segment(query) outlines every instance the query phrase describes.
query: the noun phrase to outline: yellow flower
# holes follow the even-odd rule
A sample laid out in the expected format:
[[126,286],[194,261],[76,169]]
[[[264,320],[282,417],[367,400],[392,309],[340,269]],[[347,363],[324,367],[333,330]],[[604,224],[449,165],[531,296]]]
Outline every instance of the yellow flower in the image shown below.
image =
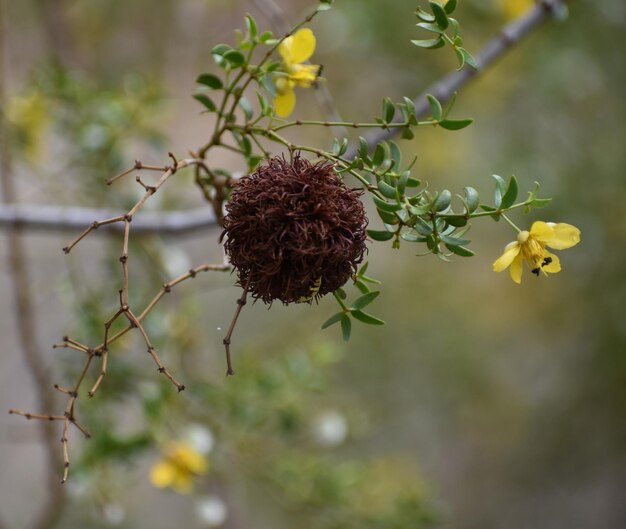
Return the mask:
[[169,487],[179,493],[187,493],[192,490],[194,483],[194,478],[199,475],[206,474],[208,467],[208,462],[207,458],[190,444],[185,442],[170,442],[165,447],[162,458],[154,464],[150,470],[150,480],[153,485],[158,488],[164,488]]
[[44,95],[35,91],[33,91],[23,96],[15,96],[9,99],[6,109],[6,116],[9,122],[15,125],[25,154],[32,162],[36,161],[40,153],[48,126],[50,121],[49,104]]
[[282,69],[274,78],[277,93],[274,103],[277,116],[287,117],[294,109],[296,99],[294,90],[295,86],[310,87],[315,83],[320,71],[320,65],[301,64],[310,58],[315,51],[316,39],[311,29],[305,28],[299,30],[294,34],[284,39],[279,45],[278,50],[282,58]]
[[511,20],[516,18],[525,13],[535,4],[535,0],[497,0],[500,8],[504,16],[507,20]]
[[540,271],[546,273],[558,273],[561,269],[559,258],[552,253],[546,250],[546,246],[556,250],[567,249],[577,244],[580,240],[580,230],[569,224],[538,221],[533,223],[530,231],[519,231],[517,239],[506,246],[503,254],[493,264],[493,271],[500,272],[510,266],[509,272],[512,279],[519,284],[522,276],[522,262],[526,261],[535,275],[539,276]]

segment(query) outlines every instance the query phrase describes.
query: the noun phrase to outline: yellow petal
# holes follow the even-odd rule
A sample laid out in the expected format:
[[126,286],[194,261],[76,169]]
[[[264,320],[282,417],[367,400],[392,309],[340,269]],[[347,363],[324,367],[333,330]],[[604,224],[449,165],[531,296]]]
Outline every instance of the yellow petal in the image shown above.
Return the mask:
[[517,257],[520,252],[520,246],[516,241],[507,245],[504,252],[493,264],[493,271],[500,272],[506,269],[513,261]]
[[512,279],[515,283],[519,284],[521,283],[523,259],[521,253],[518,254],[513,260],[510,266],[509,272]]
[[170,486],[176,478],[177,473],[175,467],[169,463],[164,461],[161,461],[152,466],[150,473],[150,480],[153,485],[158,488],[164,488]]
[[553,223],[547,223],[543,221],[537,221],[533,223],[530,232],[530,237],[536,240],[545,244],[547,240],[552,239],[554,235]]
[[203,474],[207,472],[208,466],[208,462],[205,456],[194,450],[188,450],[183,453],[181,452],[179,461],[189,472],[197,474]]
[[293,40],[290,46],[290,51],[291,55],[290,60],[294,63],[300,63],[309,59],[315,51],[316,43],[316,39],[311,29],[307,28],[302,28],[293,35]]
[[548,240],[543,241],[548,246],[554,249],[560,250],[569,248],[579,243],[580,241],[580,230],[574,226],[569,224],[563,223],[553,224],[555,223],[547,223],[552,228],[553,236]]
[[558,257],[554,254],[546,251],[545,253],[547,257],[549,257],[553,260],[549,264],[542,267],[542,271],[549,273],[555,273],[560,272],[561,268],[560,261]]
[[275,98],[274,103],[276,114],[280,117],[286,117],[290,115],[294,109],[296,100],[295,93],[292,88],[283,93],[279,93]]
[[193,487],[193,481],[191,475],[180,473],[176,476],[175,481],[171,484],[172,489],[181,494],[186,494],[192,491]]
[[294,81],[298,86],[309,87],[313,85],[316,80],[318,76],[319,70],[319,66],[315,65],[296,65],[291,67],[289,75],[290,80]]
[[293,36],[289,36],[284,39],[279,45],[278,50],[284,62],[288,64],[292,63],[292,49],[294,38]]

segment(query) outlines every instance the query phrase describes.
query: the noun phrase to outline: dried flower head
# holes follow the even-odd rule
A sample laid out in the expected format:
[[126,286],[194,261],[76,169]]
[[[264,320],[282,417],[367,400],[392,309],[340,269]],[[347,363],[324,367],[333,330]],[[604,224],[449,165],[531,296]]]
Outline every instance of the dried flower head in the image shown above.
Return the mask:
[[224,221],[225,250],[237,272],[240,286],[247,285],[251,296],[266,303],[279,300],[286,304],[293,302],[309,302],[339,288],[354,274],[364,255],[367,219],[360,199],[361,191],[347,188],[328,161],[314,164],[296,154],[292,162],[276,157],[260,165],[255,172],[240,179],[233,190]]

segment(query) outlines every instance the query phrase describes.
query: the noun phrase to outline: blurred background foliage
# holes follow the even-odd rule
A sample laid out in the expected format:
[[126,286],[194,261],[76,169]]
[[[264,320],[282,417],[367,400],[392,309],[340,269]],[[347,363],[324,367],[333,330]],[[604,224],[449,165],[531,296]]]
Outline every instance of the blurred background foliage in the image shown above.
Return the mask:
[[[625,237],[624,82],[623,37],[626,9],[622,0],[575,0],[566,21],[549,23],[460,93],[455,112],[476,118],[474,125],[458,133],[420,128],[414,140],[401,142],[406,157],[418,156],[415,176],[454,190],[470,184],[485,193],[492,191],[491,174],[516,175],[523,190],[540,180],[545,195],[556,198],[549,208],[514,218],[522,228],[537,219],[572,223],[582,230],[582,243],[564,256],[564,272],[552,278],[526,278],[520,287],[490,267],[512,235],[506,225],[485,219],[472,232],[477,257],[445,264],[434,258],[416,258],[408,244],[397,250],[372,244],[369,273],[384,283],[375,311],[388,322],[384,328],[359,327],[346,345],[334,327],[323,332],[318,327],[334,310],[332,299],[317,306],[246,307],[235,336],[237,375],[225,381],[221,341],[239,294],[228,274],[200,277],[176,290],[147,320],[147,327],[168,368],[186,382],[188,390],[179,396],[158,377],[137,338],[130,336],[112,350],[107,377],[96,399],[81,402],[79,409],[94,436],[86,443],[73,434],[70,447],[74,460],[60,527],[364,528],[612,528],[626,524],[626,327],[623,322]],[[126,181],[107,189],[103,181],[136,160],[162,164],[167,150],[183,154],[205,142],[211,123],[190,96],[197,74],[212,68],[209,51],[217,42],[230,42],[248,10],[263,28],[275,29],[257,2],[205,0],[61,1],[5,1],[6,114],[10,122],[15,171],[22,202],[124,208],[136,200],[139,187]],[[343,0],[311,25],[319,39],[316,56],[340,114],[349,120],[377,114],[381,96],[414,96],[457,64],[449,50],[431,53],[415,48],[414,3],[402,1]],[[117,305],[119,237],[97,235],[67,258],[59,250],[72,235],[27,236],[38,320],[33,324],[56,382],[73,380],[77,352],[47,348],[66,333],[90,343],[99,342],[103,322]],[[7,527],[29,527],[34,503],[46,493],[39,488],[42,464],[31,425],[0,416],[0,505]],[[217,228],[183,238],[133,237],[131,269],[135,302],[146,303],[165,281],[202,262],[221,262]],[[466,47],[475,52],[511,17],[530,3],[519,0],[466,0],[459,7]],[[208,462],[208,473],[196,476],[177,466],[196,486],[188,496],[152,487],[148,475],[173,440],[183,442]],[[2,355],[8,361],[0,376],[2,407],[27,406],[30,380],[15,343],[10,298],[2,306]],[[186,208],[203,204],[190,174],[181,174],[147,204],[148,208]],[[312,7],[309,1],[278,2],[291,22],[299,21]],[[319,116],[314,95],[298,94],[297,118]],[[331,145],[327,130],[296,131],[311,144]],[[225,155],[218,164],[242,170]],[[3,290],[11,279],[2,268]]]

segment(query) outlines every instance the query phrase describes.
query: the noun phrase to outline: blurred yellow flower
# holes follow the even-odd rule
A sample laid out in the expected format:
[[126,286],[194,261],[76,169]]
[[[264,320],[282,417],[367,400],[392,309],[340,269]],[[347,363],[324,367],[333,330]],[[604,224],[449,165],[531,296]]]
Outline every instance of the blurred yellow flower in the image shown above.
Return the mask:
[[39,156],[46,130],[50,121],[50,117],[48,109],[49,105],[45,97],[39,93],[34,91],[22,96],[15,96],[10,98],[6,107],[6,117],[15,127],[25,155],[32,161],[36,161]]
[[509,20],[516,18],[525,13],[535,4],[535,0],[497,0],[500,9],[506,19]]
[[315,51],[316,39],[311,29],[303,28],[283,40],[277,48],[282,59],[282,69],[274,78],[277,93],[274,103],[277,116],[285,117],[291,114],[295,106],[296,99],[294,90],[295,86],[310,87],[315,83],[320,71],[320,66],[316,65],[301,64],[310,58]]
[[526,261],[535,275],[539,276],[540,271],[546,273],[558,273],[561,269],[560,262],[557,256],[546,250],[546,246],[556,250],[567,249],[577,244],[580,240],[580,230],[569,224],[538,221],[533,223],[530,231],[519,231],[517,239],[506,246],[503,255],[492,264],[494,272],[500,272],[509,267],[510,276],[517,284],[521,283],[522,269],[522,262]]
[[158,488],[164,488],[168,487],[179,493],[185,494],[190,492],[193,488],[195,476],[206,474],[208,470],[208,461],[205,455],[194,448],[191,444],[184,442],[170,442],[166,446],[163,452],[163,457],[152,466],[150,472],[150,480],[153,485]]

